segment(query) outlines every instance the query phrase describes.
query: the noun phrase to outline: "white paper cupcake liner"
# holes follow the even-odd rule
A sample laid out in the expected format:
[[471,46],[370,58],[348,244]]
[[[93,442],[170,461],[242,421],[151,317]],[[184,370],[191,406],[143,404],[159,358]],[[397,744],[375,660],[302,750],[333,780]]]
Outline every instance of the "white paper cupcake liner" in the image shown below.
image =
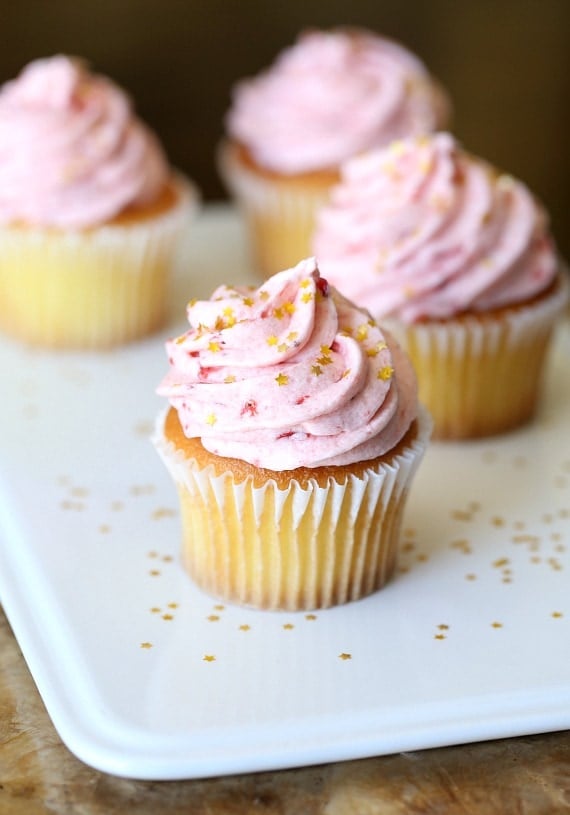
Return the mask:
[[164,417],[159,417],[154,442],[178,489],[182,513],[184,563],[195,582],[215,597],[240,604],[269,609],[311,609],[328,607],[363,597],[384,585],[393,572],[403,511],[409,487],[424,452],[431,431],[431,420],[423,408],[418,416],[416,437],[410,444],[383,464],[364,471],[362,478],[349,473],[342,484],[330,477],[324,487],[311,478],[304,487],[293,480],[282,490],[273,479],[256,488],[251,476],[237,484],[231,471],[217,475],[213,467],[199,468],[163,436]]
[[418,376],[420,398],[434,418],[434,438],[449,439],[469,438],[505,432],[530,419],[536,409],[542,373],[552,331],[567,302],[569,286],[567,276],[561,272],[559,283],[550,294],[531,303],[493,313],[447,321],[406,325],[390,318],[383,318],[382,323],[399,341],[410,355]]

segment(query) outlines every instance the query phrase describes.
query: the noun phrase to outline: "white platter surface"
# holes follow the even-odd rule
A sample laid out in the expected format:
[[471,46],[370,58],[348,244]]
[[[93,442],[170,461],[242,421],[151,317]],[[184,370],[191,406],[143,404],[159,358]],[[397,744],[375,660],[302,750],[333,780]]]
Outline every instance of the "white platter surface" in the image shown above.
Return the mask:
[[0,341],[2,381],[0,455],[0,598],[55,726],[70,750],[86,763],[112,774],[147,779],[178,779],[294,766],[570,728],[570,324],[560,326],[545,377],[544,397],[535,423],[506,436],[463,444],[432,443],[414,483],[404,522],[398,572],[388,587],[364,601],[313,613],[258,612],[221,603],[195,589],[179,564],[179,520],[175,490],[148,438],[161,403],[154,390],[166,370],[164,339],[185,329],[184,304],[193,296],[208,296],[219,282],[257,282],[248,268],[246,244],[239,220],[230,208],[207,207],[195,226],[173,290],[171,325],[161,334],[109,354],[56,353],[26,349],[6,339]]

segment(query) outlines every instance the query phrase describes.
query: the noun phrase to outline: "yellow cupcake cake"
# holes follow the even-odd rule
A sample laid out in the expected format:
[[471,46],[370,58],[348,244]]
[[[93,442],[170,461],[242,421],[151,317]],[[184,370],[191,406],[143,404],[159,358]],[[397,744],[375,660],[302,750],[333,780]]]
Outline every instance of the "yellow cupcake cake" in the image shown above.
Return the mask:
[[396,335],[410,355],[418,376],[420,398],[434,419],[434,438],[459,439],[493,435],[518,427],[535,415],[550,337],[568,296],[568,279],[560,264],[544,210],[523,184],[464,151],[449,134],[441,133],[395,142],[389,147],[354,159],[343,166],[342,181],[333,191],[330,204],[320,212],[313,247],[324,275],[354,301],[369,308],[372,314]]
[[340,162],[362,151],[384,145],[401,136],[433,131],[448,124],[449,108],[446,96],[418,58],[397,43],[361,29],[340,29],[329,31],[311,31],[303,34],[293,46],[284,51],[268,70],[236,86],[227,121],[227,138],[219,149],[221,175],[242,209],[250,229],[254,258],[260,273],[266,277],[292,265],[309,254],[316,210],[326,201],[330,188],[337,182]]
[[171,170],[156,138],[134,114],[127,96],[107,78],[91,74],[80,60],[59,56],[30,63],[18,77],[0,89],[0,330],[25,342],[48,347],[92,349],[107,348],[145,336],[160,327],[165,319],[169,277],[180,237],[196,205],[196,193],[189,182]]
[[184,564],[195,582],[211,594],[226,601],[268,609],[318,609],[361,598],[384,585],[393,572],[403,511],[411,482],[427,443],[431,424],[426,412],[418,406],[414,372],[400,348],[362,309],[356,308],[321,278],[312,258],[269,279],[259,290],[221,286],[208,301],[191,302],[187,308],[191,330],[168,343],[169,371],[158,390],[171,404],[157,422],[155,443],[177,487],[182,511]]

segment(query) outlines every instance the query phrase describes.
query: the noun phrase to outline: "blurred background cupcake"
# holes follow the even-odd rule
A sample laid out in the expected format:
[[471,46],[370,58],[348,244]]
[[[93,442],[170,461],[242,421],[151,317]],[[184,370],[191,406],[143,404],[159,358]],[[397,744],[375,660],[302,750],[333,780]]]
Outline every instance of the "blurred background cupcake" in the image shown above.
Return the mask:
[[362,29],[348,28],[325,31],[307,31],[300,36],[294,45],[283,51],[269,69],[236,85],[231,106],[226,118],[227,134],[219,153],[221,175],[243,211],[249,227],[255,263],[263,276],[294,265],[309,253],[315,213],[338,178],[338,168],[342,161],[365,150],[384,145],[401,136],[434,131],[449,124],[449,107],[447,97],[419,59],[398,43]]
[[8,82],[0,90],[0,330],[25,342],[56,348],[107,348],[145,336],[162,326],[165,319],[169,277],[180,237],[197,205],[193,185],[172,170],[156,137],[134,114],[128,96],[107,78],[91,73],[83,61],[63,55],[31,62],[16,79]]
[[155,443],[178,489],[181,507],[184,564],[197,584],[218,598],[262,608],[302,609],[321,608],[361,598],[384,585],[391,575],[396,561],[402,515],[411,483],[428,441],[432,422],[418,404],[416,381],[410,362],[396,343],[362,310],[346,300],[320,277],[313,258],[270,278],[260,289],[222,286],[207,300],[188,304],[189,331],[166,344],[170,368],[158,391],[172,405],[158,420]]
[[330,203],[319,213],[313,248],[324,275],[350,297],[367,308],[398,336],[413,360],[419,379],[420,398],[434,416],[434,438],[460,439],[495,434],[517,427],[534,415],[548,346],[556,320],[562,314],[568,295],[567,275],[563,272],[544,209],[524,184],[463,150],[450,134],[442,133],[396,141],[386,148],[352,159],[343,166],[341,183],[332,191]]

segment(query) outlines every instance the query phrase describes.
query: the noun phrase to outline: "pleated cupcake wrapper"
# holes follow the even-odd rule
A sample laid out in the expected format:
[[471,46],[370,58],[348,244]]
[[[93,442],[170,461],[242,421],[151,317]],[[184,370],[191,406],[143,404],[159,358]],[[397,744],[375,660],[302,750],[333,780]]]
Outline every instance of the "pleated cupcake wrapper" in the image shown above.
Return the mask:
[[553,328],[564,309],[568,296],[568,279],[561,273],[560,282],[552,294],[527,305],[462,320],[405,325],[393,319],[383,319],[383,325],[394,334],[409,353],[418,376],[420,398],[432,415],[434,422],[434,438],[447,439],[475,438],[504,432],[518,426],[531,418],[536,409],[540,388],[540,381]]
[[324,182],[320,185],[316,180],[304,184],[300,181],[293,183],[274,177],[262,175],[247,167],[232,155],[231,149],[224,145],[219,152],[219,162],[220,172],[228,188],[232,193],[243,212],[249,227],[253,253],[258,270],[265,277],[294,266],[301,260],[312,255],[312,238],[317,210],[327,202],[330,186]]
[[200,469],[165,439],[159,423],[154,443],[178,488],[182,514],[184,563],[196,583],[215,597],[240,604],[268,609],[306,610],[327,607],[363,597],[385,585],[394,569],[403,510],[411,481],[425,449],[431,428],[430,416],[422,409],[416,438],[403,452],[375,470],[366,470],[362,478],[349,474],[344,485],[331,478],[324,487],[311,478],[304,488],[294,481],[282,490],[272,478],[259,487],[254,486],[252,476],[236,484],[232,472],[217,475],[211,466]]
[[84,231],[2,227],[0,234],[0,330],[27,342],[50,347],[75,348],[101,348],[110,347],[141,337],[160,327],[165,318],[170,271],[174,264],[183,230],[196,208],[196,196],[190,184],[183,180],[177,180],[179,200],[175,207],[163,214],[122,225],[106,225]]

